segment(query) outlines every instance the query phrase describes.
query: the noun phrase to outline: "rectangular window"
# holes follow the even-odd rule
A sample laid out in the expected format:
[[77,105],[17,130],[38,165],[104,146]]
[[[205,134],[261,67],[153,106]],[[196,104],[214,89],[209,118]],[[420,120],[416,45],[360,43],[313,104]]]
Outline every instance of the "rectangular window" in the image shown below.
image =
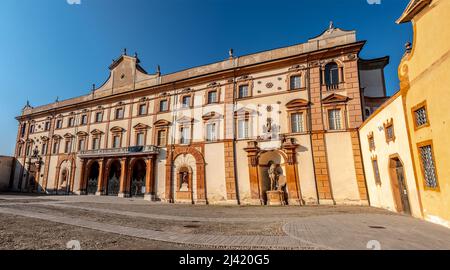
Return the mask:
[[248,89],[248,85],[241,85],[239,86],[239,90],[238,97],[241,98],[248,97],[249,95]]
[[206,141],[210,142],[212,141],[216,141],[216,123],[211,123],[206,125]]
[[434,189],[438,188],[438,184],[437,179],[435,164],[432,147],[431,145],[424,145],[426,146],[419,147],[422,164],[422,168],[424,176],[425,182],[426,187],[429,188]]
[[85,147],[85,139],[83,138],[84,139],[80,139],[78,143],[78,151],[84,151]]
[[145,142],[144,144],[144,133],[137,133],[137,140],[136,145],[139,146],[144,146]]
[[190,138],[190,128],[188,127],[181,127],[180,132],[180,144],[189,144]]
[[26,156],[30,156],[31,152],[31,145],[27,144],[26,149]]
[[51,130],[50,129],[50,122],[48,121],[46,122],[45,122],[44,126],[44,130],[47,131]]
[[385,129],[386,141],[389,142],[394,140],[394,129],[393,124],[386,126]]
[[41,153],[42,155],[46,155],[47,153],[47,143],[43,143],[42,146]]
[[166,130],[159,130],[157,133],[157,146],[166,146]]
[[58,119],[60,120],[57,120],[56,125],[56,129],[61,129],[62,127],[62,119]]
[[139,114],[140,116],[148,114],[147,113],[147,108],[146,104],[143,104],[139,105]]
[[381,181],[379,169],[378,162],[375,158],[373,161],[372,159],[372,163],[374,174],[375,182],[377,185],[381,185]]
[[72,117],[68,119],[68,127],[73,127],[75,123],[75,119]]
[[207,96],[208,100],[207,99],[208,103],[209,104],[216,103],[217,101],[217,91],[210,91]]
[[303,113],[295,113],[291,114],[291,129],[293,133],[299,133],[304,132],[304,120]]
[[249,120],[245,119],[241,119],[239,120],[238,121],[238,139],[248,139],[249,135]]
[[425,107],[422,107],[414,111],[415,121],[416,127],[420,127],[424,126],[428,124],[428,121],[426,109]]
[[182,99],[182,108],[189,108],[191,105],[191,96],[184,96]]
[[369,150],[371,151],[375,150],[375,143],[373,135],[372,135],[368,137],[369,146]]
[[33,125],[31,125],[30,128],[30,134],[33,134],[35,130],[35,126]]
[[168,111],[168,100],[161,100],[160,103],[160,112],[164,112]]
[[342,129],[341,114],[341,110],[339,109],[332,109],[328,111],[329,129],[332,130],[340,130]]
[[55,143],[54,141],[52,153],[54,154],[58,154],[59,152],[59,141],[56,141]]
[[100,147],[100,139],[98,138],[93,138],[92,145],[92,149],[94,150],[98,150]]
[[121,140],[120,142],[121,137],[117,135],[116,135],[114,136],[113,137],[113,148],[119,148],[121,145]]
[[95,118],[96,123],[99,123],[103,121],[103,113],[101,112],[97,112]]
[[65,144],[64,153],[66,153],[66,154],[71,152],[71,148],[72,144],[70,140],[66,141]]
[[124,117],[124,109],[122,108],[118,108],[117,110],[116,108],[115,119],[123,119]]
[[18,147],[18,151],[17,149],[18,152],[17,155],[19,158],[22,154],[22,145],[21,143]]
[[301,76],[297,75],[293,76],[291,76],[290,79],[290,88],[291,90],[300,89],[301,87]]
[[26,124],[22,124],[21,129],[21,137],[24,137],[25,136],[26,128]]
[[81,125],[87,125],[87,115],[82,115],[81,118]]

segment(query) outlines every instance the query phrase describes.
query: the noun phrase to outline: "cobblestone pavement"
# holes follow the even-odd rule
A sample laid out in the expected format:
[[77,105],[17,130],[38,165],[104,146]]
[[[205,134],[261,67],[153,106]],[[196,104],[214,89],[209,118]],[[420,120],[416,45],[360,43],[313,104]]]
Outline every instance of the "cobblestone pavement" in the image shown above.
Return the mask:
[[[192,249],[196,248],[233,249],[367,249],[369,243],[379,244],[381,249],[450,249],[450,230],[446,228],[409,217],[394,214],[384,210],[367,207],[345,206],[272,207],[236,206],[201,206],[152,203],[139,199],[87,196],[31,196],[12,194],[0,195],[0,230],[1,236],[13,231],[12,225],[21,226],[23,235],[30,223],[35,225],[32,229],[36,230],[36,220],[56,226],[66,226],[68,234],[72,231],[86,230],[91,236],[82,240],[89,243],[88,248],[95,249],[125,248],[130,249],[175,249],[179,248]],[[23,243],[30,242],[26,245],[11,245],[0,241],[0,248],[28,248],[45,249],[50,248],[37,243],[35,239],[19,238]],[[115,244],[100,244],[105,238],[95,234],[101,234],[119,237]],[[53,237],[51,231],[45,233],[46,241],[51,241]]]

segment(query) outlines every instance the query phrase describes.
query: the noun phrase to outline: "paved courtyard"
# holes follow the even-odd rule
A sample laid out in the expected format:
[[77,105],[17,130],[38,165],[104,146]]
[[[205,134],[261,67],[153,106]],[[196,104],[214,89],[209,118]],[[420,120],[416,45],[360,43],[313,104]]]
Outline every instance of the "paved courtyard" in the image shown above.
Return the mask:
[[301,250],[334,249],[450,249],[450,230],[446,228],[420,220],[369,207],[345,206],[268,207],[240,206],[201,206],[152,203],[139,199],[127,199],[112,197],[80,196],[31,196],[20,194],[2,194],[0,198],[0,249],[67,249],[73,243],[79,243],[81,249],[248,249],[286,249]]

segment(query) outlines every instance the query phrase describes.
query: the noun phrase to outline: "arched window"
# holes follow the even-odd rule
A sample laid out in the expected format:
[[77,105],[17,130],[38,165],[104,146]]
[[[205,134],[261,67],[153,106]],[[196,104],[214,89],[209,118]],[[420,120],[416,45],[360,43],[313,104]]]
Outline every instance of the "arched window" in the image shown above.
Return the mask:
[[330,87],[337,87],[339,83],[339,69],[338,65],[334,62],[330,62],[332,63],[328,63],[325,67],[325,84]]

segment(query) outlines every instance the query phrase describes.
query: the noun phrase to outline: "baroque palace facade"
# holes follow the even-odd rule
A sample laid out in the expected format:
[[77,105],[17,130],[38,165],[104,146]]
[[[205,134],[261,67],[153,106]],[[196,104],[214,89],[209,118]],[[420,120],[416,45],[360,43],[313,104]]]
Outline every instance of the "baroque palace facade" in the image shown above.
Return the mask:
[[86,95],[34,108],[28,104],[17,118],[19,122],[15,155],[16,163],[10,185],[11,190],[52,194],[88,194],[122,196],[142,196],[147,199],[178,203],[213,204],[265,204],[270,186],[268,171],[272,164],[276,164],[287,202],[292,205],[317,204],[369,204],[358,132],[363,120],[385,100],[385,93],[383,70],[389,59],[361,60],[358,55],[366,42],[357,40],[355,31],[345,31],[331,26],[317,37],[293,46],[237,57],[230,51],[230,57],[223,61],[162,76],[158,68],[156,74],[148,74],[141,66],[137,56],[129,56],[125,53],[110,65],[110,77],[103,85]]

